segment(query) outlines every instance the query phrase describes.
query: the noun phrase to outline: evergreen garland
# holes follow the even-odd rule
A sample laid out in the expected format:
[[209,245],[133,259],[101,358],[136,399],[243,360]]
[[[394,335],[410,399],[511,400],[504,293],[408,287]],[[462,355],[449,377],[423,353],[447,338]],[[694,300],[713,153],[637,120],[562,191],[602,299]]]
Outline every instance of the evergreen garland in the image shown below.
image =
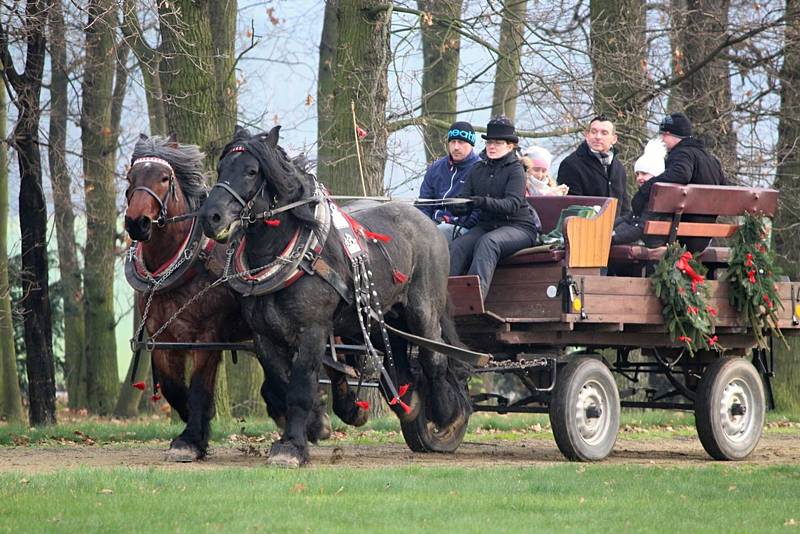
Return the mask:
[[677,243],[673,243],[668,246],[663,257],[657,265],[654,273],[651,278],[655,294],[663,304],[662,313],[672,339],[683,343],[692,355],[698,350],[707,349],[721,350],[713,331],[717,310],[707,303],[709,296],[709,288],[705,283],[706,268],[694,259],[691,253]]
[[762,216],[747,213],[741,225],[731,240],[731,254],[728,270],[725,279],[730,282],[729,297],[731,305],[740,313],[745,325],[752,329],[759,347],[764,349],[768,348],[767,331],[783,340],[783,336],[778,327],[778,312],[783,306],[777,290],[777,283],[780,271],[775,262],[774,255],[765,244],[768,238]]

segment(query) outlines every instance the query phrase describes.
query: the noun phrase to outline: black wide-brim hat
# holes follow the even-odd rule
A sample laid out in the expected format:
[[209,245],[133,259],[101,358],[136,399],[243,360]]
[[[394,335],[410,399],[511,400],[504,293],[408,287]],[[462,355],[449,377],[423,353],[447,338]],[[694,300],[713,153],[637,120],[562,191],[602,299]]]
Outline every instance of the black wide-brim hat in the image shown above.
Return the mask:
[[515,143],[519,143],[519,138],[516,134],[514,124],[509,118],[502,116],[491,119],[487,125],[487,133],[480,136],[486,140],[502,140]]

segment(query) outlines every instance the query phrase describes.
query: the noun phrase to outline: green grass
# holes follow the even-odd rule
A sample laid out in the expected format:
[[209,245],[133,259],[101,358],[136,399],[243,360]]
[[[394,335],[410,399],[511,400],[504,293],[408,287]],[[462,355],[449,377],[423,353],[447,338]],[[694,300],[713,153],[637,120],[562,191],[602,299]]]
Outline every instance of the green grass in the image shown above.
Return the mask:
[[0,475],[0,531],[135,532],[251,532],[418,532],[489,532],[574,531],[611,532],[621,530],[673,532],[722,531],[748,532],[781,531],[799,521],[800,467],[756,467],[734,465],[685,468],[564,464],[552,467],[459,469],[414,467],[382,469],[319,468],[288,471],[265,468],[183,472],[127,469],[63,471],[55,474],[26,476]]
[[[56,427],[30,428],[20,425],[0,425],[0,446],[39,445],[51,446],[69,442],[80,443],[90,440],[94,443],[132,445],[138,443],[171,440],[183,430],[183,425],[171,422],[168,417],[150,417],[131,420],[114,420],[95,418],[64,419]],[[482,413],[471,416],[466,441],[483,442],[499,439],[509,440],[552,439],[548,417],[544,414],[512,414],[504,415]],[[621,421],[621,432],[626,439],[655,439],[673,436],[694,436],[694,416],[690,413],[658,411],[624,410]],[[398,421],[393,415],[369,421],[361,428],[349,427],[334,417],[332,421],[336,442],[362,444],[391,442],[402,443]],[[211,442],[218,444],[227,442],[229,437],[234,434],[251,437],[272,436],[277,432],[276,426],[266,418],[239,420],[213,421]],[[800,416],[769,412],[766,432],[800,434]]]

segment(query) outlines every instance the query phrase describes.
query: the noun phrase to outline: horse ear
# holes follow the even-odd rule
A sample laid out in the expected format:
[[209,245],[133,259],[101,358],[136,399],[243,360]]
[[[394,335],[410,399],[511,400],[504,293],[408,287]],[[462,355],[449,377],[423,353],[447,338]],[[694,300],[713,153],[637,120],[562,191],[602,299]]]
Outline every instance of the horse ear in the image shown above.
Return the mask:
[[274,148],[277,146],[279,138],[279,133],[281,126],[277,125],[271,129],[268,133],[259,134],[259,138],[268,146]]
[[168,136],[167,141],[167,145],[171,148],[176,149],[178,148],[177,135],[174,131]]
[[242,125],[236,124],[235,127],[234,134],[236,134],[245,129],[241,126]]
[[140,141],[147,141],[149,138],[146,134],[142,133],[140,133],[139,138]]

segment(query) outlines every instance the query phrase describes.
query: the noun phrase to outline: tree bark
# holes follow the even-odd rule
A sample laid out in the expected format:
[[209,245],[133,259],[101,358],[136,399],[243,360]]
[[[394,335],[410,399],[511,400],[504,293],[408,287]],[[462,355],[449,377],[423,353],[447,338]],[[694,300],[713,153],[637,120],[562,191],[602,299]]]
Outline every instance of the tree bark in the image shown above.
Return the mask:
[[68,104],[67,88],[68,83],[65,24],[62,1],[55,1],[50,13],[50,44],[51,66],[49,137],[48,158],[52,185],[60,276],[63,290],[64,322],[65,379],[70,409],[87,407],[84,308],[82,282],[82,273],[78,258],[74,222],[74,208],[71,196],[71,179],[66,162],[66,139]]
[[519,88],[518,83],[520,76],[520,61],[521,49],[524,42],[524,23],[527,12],[527,0],[507,0],[503,9],[499,44],[498,48],[501,54],[497,61],[492,106],[492,116],[505,115],[513,121],[516,116],[516,107]]
[[257,359],[251,355],[239,352],[238,357],[238,363],[233,365],[229,357],[225,358],[228,371],[228,381],[230,392],[232,415],[238,417],[265,415],[264,403],[260,395],[260,388],[264,379],[264,373]]
[[114,52],[114,29],[116,21],[116,3],[112,0],[92,0],[87,7],[88,19],[85,29],[86,49],[82,96],[81,133],[87,224],[85,255],[85,284],[87,388],[88,407],[95,413],[105,415],[112,412],[119,392],[113,291],[116,229],[116,196],[114,178],[116,143],[112,121],[113,86],[116,58]]
[[143,79],[149,119],[150,135],[167,135],[166,119],[159,72],[161,56],[158,52],[150,47],[144,39],[144,35],[138,21],[137,4],[134,0],[124,0],[123,5],[123,22],[122,29],[126,40],[136,56]]
[[[781,100],[778,131],[777,164],[775,186],[780,192],[780,208],[774,222],[774,230],[776,249],[783,272],[795,281],[800,274],[800,239],[797,229],[800,224],[800,185],[797,178],[800,174],[800,153],[798,149],[800,142],[800,0],[786,0],[786,23],[784,37],[784,57],[779,76],[781,85],[780,96]],[[775,380],[776,394],[780,409],[800,407],[800,344],[793,338],[789,338],[791,349],[787,351],[782,348],[778,351],[778,363],[780,370]]]
[[[458,73],[460,57],[460,34],[453,29],[453,24],[460,19],[462,8],[462,0],[417,0],[418,8],[426,14],[421,19],[421,30],[423,53],[422,96],[422,116],[427,119],[438,119],[451,124],[456,118]],[[422,124],[426,158],[429,163],[442,156],[446,151],[447,127],[426,121]]]
[[0,83],[0,417],[4,417],[8,422],[23,422],[23,412],[17,372],[9,281],[7,248],[8,242],[7,224],[9,211],[8,168],[9,163],[7,147],[4,141],[6,137],[7,105],[5,84]]
[[174,2],[159,2],[159,9],[162,58],[160,72],[161,85],[168,133],[176,133],[178,141],[198,145],[206,153],[208,168],[213,169],[215,165],[213,153],[220,138],[216,122],[218,117],[215,107],[217,103],[213,44],[212,40],[210,0],[178,0]]
[[[126,418],[136,417],[139,413],[139,405],[145,391],[150,389],[140,390],[131,386],[132,383],[141,382],[146,382],[151,373],[150,364],[150,356],[145,350],[140,353],[139,363],[135,378],[131,379],[134,361],[132,357],[125,379],[120,390],[120,394],[113,412],[115,417]],[[141,319],[141,315],[135,305],[134,307],[133,332],[137,332]]]
[[590,52],[593,70],[595,112],[607,115],[615,124],[619,137],[616,147],[620,161],[630,167],[641,153],[645,138],[646,109],[637,96],[645,90],[647,53],[645,7],[645,0],[590,0],[591,43]]
[[209,149],[209,154],[216,162],[223,147],[232,138],[237,120],[237,111],[238,95],[235,71],[235,43],[237,4],[236,0],[222,0],[210,2],[210,20],[214,63],[215,98],[216,102],[215,106],[217,137],[212,140]]
[[19,215],[22,238],[23,297],[21,301],[24,323],[29,389],[29,421],[31,425],[48,425],[56,423],[55,402],[55,390],[47,252],[47,213],[42,184],[42,171],[38,132],[41,113],[40,99],[46,44],[45,32],[50,1],[39,0],[26,3],[25,26],[26,49],[24,73],[16,73],[9,51],[7,29],[0,26],[0,46],[4,78],[14,89],[19,116],[13,132],[12,143],[17,152],[20,180]]
[[317,111],[318,119],[317,132],[318,164],[320,168],[330,163],[322,157],[327,153],[333,131],[333,120],[335,93],[334,65],[336,60],[336,48],[338,40],[337,15],[339,0],[327,0],[325,4],[322,34],[320,40],[318,73],[317,96]]
[[[710,150],[720,159],[727,176],[734,177],[737,169],[736,154],[737,138],[733,126],[733,114],[729,61],[719,54],[700,69],[679,84],[680,98],[684,105],[684,111],[694,124],[695,136],[703,138]],[[730,0],[686,0],[685,24],[678,30],[680,46],[677,52],[681,70],[685,72],[701,61],[705,60],[725,37],[729,27],[728,23]]]
[[[386,144],[388,135],[385,119],[385,111],[388,94],[387,70],[391,57],[389,44],[391,7],[380,0],[340,0],[337,9],[337,23],[338,37],[335,60],[333,64],[334,90],[332,120],[326,140],[319,147],[318,177],[333,193],[346,195],[353,194],[382,195],[384,191],[383,177],[387,154]],[[363,186],[356,147],[352,108],[354,103],[357,125],[367,133],[359,142],[363,174]]]

